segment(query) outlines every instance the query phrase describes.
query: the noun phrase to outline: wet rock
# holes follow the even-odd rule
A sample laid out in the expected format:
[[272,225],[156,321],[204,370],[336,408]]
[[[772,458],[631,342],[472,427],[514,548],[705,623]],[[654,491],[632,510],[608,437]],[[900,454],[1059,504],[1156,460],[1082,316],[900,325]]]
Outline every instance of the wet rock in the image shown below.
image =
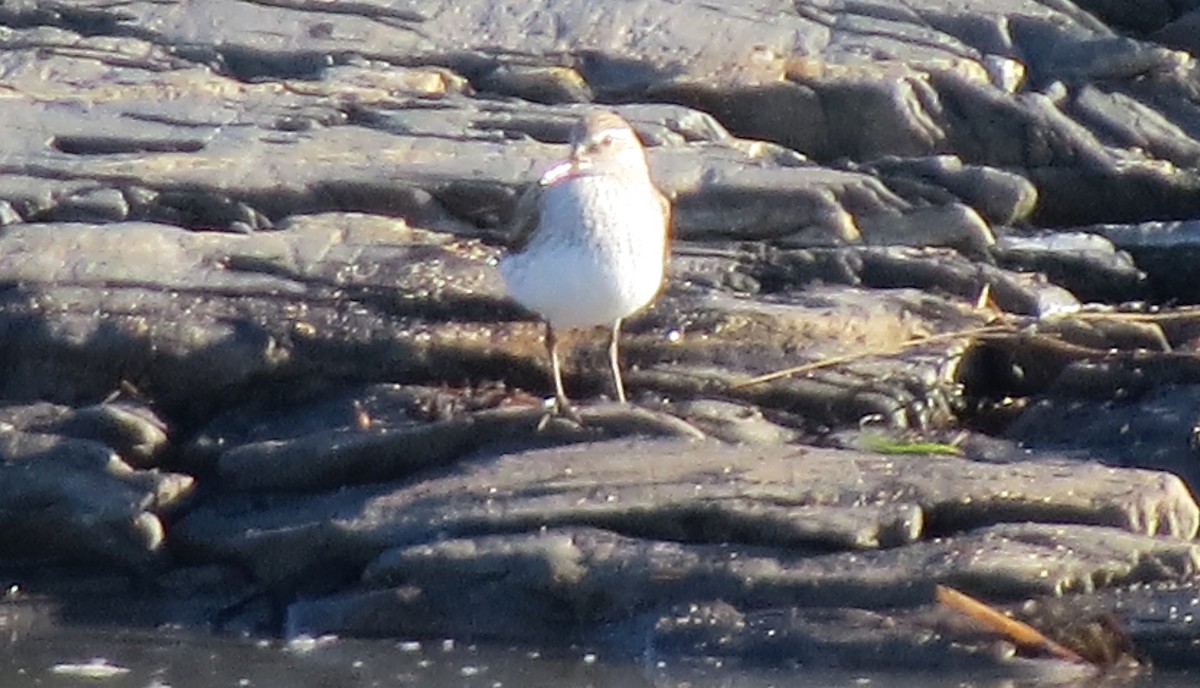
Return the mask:
[[1035,79],[1073,81],[1077,82],[1106,79],[1120,79],[1172,71],[1186,64],[1188,57],[1163,47],[1119,36],[1079,36],[1082,40],[1068,41],[1047,41],[1037,34],[1048,29],[1045,25],[1021,27],[1029,32],[1025,44],[1036,49],[1026,53],[1027,63]]
[[1105,91],[1094,86],[1089,86],[1080,90],[1071,104],[1080,120],[1087,122],[1095,129],[1131,148],[1150,151],[1156,157],[1175,165],[1186,167],[1194,166],[1200,157],[1200,144],[1162,113],[1142,104],[1135,94]]
[[286,441],[271,441],[244,445],[222,453],[217,471],[227,488],[233,490],[323,490],[340,485],[400,478],[426,467],[449,463],[472,447],[470,421],[448,421],[434,424],[415,424],[411,427],[368,431],[327,432]]
[[116,189],[99,189],[80,193],[63,200],[43,219],[62,222],[83,221],[121,221],[128,217],[129,207],[120,191]]
[[1107,619],[1120,625],[1140,658],[1164,669],[1189,667],[1192,661],[1186,650],[1196,632],[1197,618],[1195,611],[1198,607],[1196,582],[1142,584],[1102,591],[1095,595],[1063,599],[1040,599],[1022,606],[1023,614],[1041,624],[1050,625],[1073,619]]
[[467,462],[451,472],[403,487],[373,486],[303,499],[275,499],[269,509],[241,499],[190,512],[175,530],[176,546],[197,556],[237,559],[267,581],[281,581],[335,558],[365,563],[387,548],[482,532],[509,532],[582,523],[644,538],[825,548],[893,546],[919,538],[1009,521],[1046,521],[1104,525],[1141,533],[1193,537],[1200,522],[1200,514],[1182,482],[1167,474],[1064,463],[979,464],[952,457],[870,455],[811,448],[735,448],[709,443],[622,440],[515,453]]
[[773,422],[766,418],[760,409],[749,405],[710,399],[685,400],[671,406],[671,412],[685,419],[709,436],[728,442],[739,444],[756,444],[775,445],[788,443],[799,438],[797,431]]
[[6,200],[0,203],[0,226],[12,224],[23,221],[23,219],[16,210],[11,202]]
[[888,218],[882,221],[885,226],[878,226],[879,218],[863,218],[860,228],[866,243],[900,244],[931,247],[950,246],[969,256],[983,256],[996,241],[989,227],[973,209],[959,204],[949,204],[942,207],[930,209],[916,209],[904,214],[903,218]]
[[[974,165],[1079,168],[1075,153],[1093,147],[1087,127],[1057,127],[1043,102],[992,84],[996,63],[1022,55],[1038,86],[1059,82],[1085,89],[1090,80],[1106,79],[1128,89],[1148,74],[1163,83],[1164,108],[1187,105],[1168,87],[1185,82],[1189,63],[1180,54],[1149,43],[1117,37],[1087,14],[1026,3],[1009,8],[973,7],[974,21],[957,20],[933,2],[882,17],[860,7],[804,10],[766,18],[744,16],[706,5],[648,2],[589,24],[590,7],[516,7],[500,14],[471,5],[422,18],[420,32],[437,38],[430,46],[414,41],[403,23],[383,30],[367,15],[347,11],[329,19],[314,37],[307,22],[276,9],[220,2],[189,10],[189,21],[178,23],[149,3],[134,3],[117,14],[98,9],[99,26],[138,25],[138,35],[104,36],[101,28],[74,37],[82,52],[56,55],[67,73],[93,78],[64,78],[87,108],[72,108],[47,98],[65,87],[40,81],[35,51],[55,48],[35,10],[18,23],[25,41],[12,54],[9,78],[17,93],[39,97],[7,102],[9,121],[50,137],[8,144],[40,158],[24,170],[47,177],[70,175],[106,184],[138,179],[144,187],[228,201],[244,215],[276,218],[288,214],[280,192],[312,210],[402,210],[410,221],[468,230],[453,219],[486,217],[479,201],[442,206],[444,186],[464,177],[511,185],[513,171],[455,170],[446,161],[462,157],[460,143],[480,135],[460,122],[485,120],[508,105],[472,108],[469,81],[484,89],[556,104],[582,100],[674,100],[710,111],[742,136],[771,140],[823,160],[846,156],[867,161],[888,155],[927,156],[952,150]],[[419,109],[452,113],[441,122],[439,140],[372,136],[371,126]],[[405,171],[405,189],[378,184],[324,149],[350,151],[361,162]],[[830,175],[822,184],[839,200],[815,208],[857,214],[871,190],[849,198]],[[678,27],[667,34],[640,31],[618,42],[620,28],[645,21]],[[101,157],[137,153],[160,161],[135,170]],[[1178,203],[1187,203],[1176,180],[1166,177],[1146,181]],[[1094,185],[1062,198],[1085,193],[1101,208],[1120,209]],[[1050,161],[1036,158],[1048,133],[1063,138]],[[233,185],[224,174],[234,150],[244,171]],[[174,89],[170,101],[145,96],[146,83]],[[319,159],[322,165],[261,164],[270,158]],[[256,223],[218,212],[210,221],[254,228]],[[418,108],[393,108],[407,98],[441,99]],[[310,174],[307,185],[278,176],[278,169]],[[222,28],[189,33],[182,25],[204,26],[216,15]],[[984,217],[1000,217],[985,195],[977,195]],[[252,117],[263,130],[221,125]],[[836,230],[846,223],[813,218],[805,222]],[[348,41],[378,63],[345,54]],[[1084,207],[1043,210],[1048,217],[1063,217]],[[1165,145],[1187,138],[1182,132],[1155,137]],[[873,52],[890,58],[869,64],[858,56]],[[228,94],[218,107],[206,98],[213,91]],[[392,142],[410,150],[411,155],[389,155]],[[140,122],[136,131],[122,125],[128,116]],[[88,61],[102,55],[125,56],[122,60]],[[71,35],[78,27],[56,25],[55,30]],[[423,158],[425,172],[405,165]],[[669,182],[683,196],[694,195],[684,186]],[[111,218],[114,204],[95,206]],[[254,27],[279,25],[269,36]],[[247,77],[257,81],[253,88],[238,87]],[[999,153],[979,156],[971,145]],[[714,44],[708,26],[725,38]],[[592,47],[562,52],[561,45]],[[552,31],[548,17],[563,17]],[[113,108],[113,91],[125,102]],[[1019,135],[1004,140],[1004,128]],[[1113,168],[1103,176],[1124,177]]]
[[521,98],[538,103],[590,102],[593,96],[585,79],[575,70],[563,67],[524,67],[516,65],[501,65],[478,81],[478,87],[482,90]]
[[0,436],[0,521],[6,536],[1,547],[5,557],[32,558],[114,564],[130,571],[146,571],[164,546],[165,532],[161,517],[178,509],[195,487],[191,476],[134,470],[110,448],[93,440],[77,439],[7,429]]
[[939,289],[953,292],[965,299],[978,299],[986,287],[990,297],[1003,311],[1020,314],[1044,316],[1073,312],[1079,307],[1078,299],[1070,292],[1034,274],[1016,273],[995,269],[987,265],[972,264],[934,250],[891,251],[879,250],[861,252],[863,283],[876,288],[915,287],[932,291],[937,284]]
[[871,167],[884,177],[891,187],[900,191],[908,187],[906,196],[922,198],[931,202],[948,203],[947,192],[978,211],[980,215],[993,225],[1007,225],[1024,220],[1031,214],[1038,200],[1036,187],[1027,179],[1011,172],[984,166],[964,164],[958,157],[940,156],[914,159],[888,158],[871,163]]
[[1183,478],[1193,489],[1200,484],[1200,466],[1196,459],[1196,451],[1189,443],[1196,433],[1197,421],[1196,402],[1200,389],[1195,384],[1158,390],[1126,399],[1084,399],[1047,396],[1029,405],[1007,430],[1006,436],[1033,450],[1042,451],[1064,450],[1099,455],[1112,465],[1131,466],[1168,471]]
[[1118,251],[1113,244],[1102,236],[1090,233],[1057,232],[1038,236],[1025,236],[1009,232],[997,239],[996,254],[999,263],[1014,270],[1044,274],[1054,283],[1064,287],[1081,300],[1107,302],[1136,299],[1145,293],[1147,277],[1128,253]]
[[134,403],[106,402],[98,405],[74,409],[45,403],[0,408],[0,416],[8,426],[21,431],[54,434],[99,442],[113,449],[122,460],[138,468],[147,468],[153,465],[159,453],[168,445],[167,427],[150,409]]
[[44,402],[0,407],[0,428],[4,431],[18,431],[61,436],[94,441],[108,446],[124,461],[138,468],[147,468],[154,465],[159,455],[169,445],[166,425],[152,410],[141,404],[130,401],[107,401],[100,404],[78,408],[71,408]]
[[[411,9],[347,4],[336,12],[227,0],[198,3],[129,2],[82,7],[32,0],[0,6],[4,137],[0,142],[0,430],[9,448],[0,477],[16,507],[3,517],[26,556],[68,556],[140,570],[161,558],[193,565],[163,583],[202,598],[228,582],[231,627],[272,630],[272,611],[290,603],[295,626],[387,632],[561,637],[562,628],[620,622],[675,648],[678,610],[707,603],[735,655],[785,654],[885,664],[890,658],[981,657],[880,604],[922,605],[938,580],[1031,595],[1195,576],[1191,544],[1197,523],[1196,506],[1177,477],[1085,463],[1101,460],[1168,468],[1195,485],[1189,389],[1199,380],[1192,313],[1157,306],[1194,302],[1190,224],[1200,213],[1194,173],[1200,153],[1187,6],[1012,2],[798,3],[759,15],[708,2],[462,2]],[[545,416],[548,375],[539,323],[507,301],[493,268],[518,192],[564,152],[570,124],[594,102],[616,107],[647,143],[654,179],[673,199],[676,248],[662,298],[627,326],[624,364],[635,407],[606,404],[604,343],[587,331],[568,341],[567,385],[585,423]],[[921,441],[972,425],[1003,435],[1002,447],[939,458],[818,449],[793,442],[837,443],[859,426]],[[863,606],[802,614],[795,603],[828,604],[830,589]],[[1053,462],[1033,460],[1012,442],[1057,452]],[[61,504],[62,521],[38,516],[44,503]]]
[[[104,395],[128,382],[154,395],[169,412],[200,415],[263,390],[262,379],[328,381],[387,374],[437,383],[492,376],[542,390],[549,380],[539,326],[507,303],[490,262],[497,252],[480,244],[360,215],[319,216],[291,224],[288,231],[247,235],[189,232],[156,224],[79,225],[11,227],[0,239],[9,262],[0,261],[0,272],[21,285],[4,293],[0,320],[11,327],[0,345],[20,365],[0,386],[10,398],[49,398],[68,403]],[[669,290],[651,312],[629,323],[626,350],[629,386],[688,396],[724,390],[752,402],[793,412],[810,412],[812,424],[852,422],[876,413],[904,426],[944,423],[956,401],[943,348],[914,350],[906,360],[868,359],[806,378],[739,387],[746,378],[830,353],[846,355],[845,337],[866,354],[932,331],[972,326],[983,317],[964,304],[895,288],[883,298],[862,289],[812,288],[804,292],[781,291],[770,299],[749,300],[723,289],[689,289],[686,283]],[[883,286],[930,285],[966,267],[915,254],[886,261],[883,248],[867,250],[863,277]],[[584,395],[597,393],[607,377],[599,338],[583,337],[567,361],[568,386]],[[927,265],[921,277],[888,277],[881,266]],[[982,285],[974,273],[963,274],[963,294],[974,299]],[[678,273],[684,281],[712,267],[684,263]],[[864,384],[889,369],[889,381]],[[1011,306],[1029,297],[1018,291]],[[1013,276],[996,273],[999,285]]]
[[[1163,384],[1192,384],[1197,378],[1197,370],[1190,356],[1181,356],[1172,350],[1180,333],[1166,329],[1154,314],[1124,313],[1101,309],[1047,318],[1024,330],[999,332],[984,337],[964,355],[959,371],[964,384],[976,391],[979,399],[1004,397],[1025,398],[1043,394],[1057,394],[1064,398],[1081,397],[1087,399],[1125,399],[1144,394]],[[1023,408],[1022,404],[1012,407],[1017,413]]]
[[1188,270],[1196,253],[1197,241],[1200,236],[1200,223],[1193,221],[1173,222],[1147,222],[1134,225],[1117,224],[1094,226],[1088,229],[1106,238],[1118,248],[1130,254],[1140,269],[1146,273],[1145,278],[1151,294],[1160,298],[1166,293],[1191,303],[1200,300],[1200,292]]
[[367,591],[294,604],[288,613],[292,633],[436,636],[462,629],[476,637],[504,637],[514,615],[522,621],[515,626],[536,639],[569,629],[622,620],[693,599],[721,599],[739,608],[848,607],[860,610],[915,606],[931,599],[935,583],[980,587],[995,599],[1082,590],[1150,577],[1175,581],[1190,579],[1200,565],[1200,548],[1184,541],[1158,539],[1110,529],[1084,526],[1009,524],[971,531],[958,536],[890,550],[808,556],[751,549],[734,545],[705,545],[629,539],[608,532],[574,529],[456,539],[389,550],[367,568],[364,581]]
[[1143,35],[1160,28],[1172,21],[1180,13],[1185,11],[1179,6],[1174,6],[1169,2],[1153,2],[1145,3],[1136,9],[1122,3],[1109,0],[1082,0],[1078,5],[1083,9],[1095,15],[1111,26],[1123,28]]
[[1193,55],[1197,54],[1197,35],[1196,30],[1200,25],[1200,9],[1193,9],[1156,31],[1153,36],[1154,40],[1177,49],[1188,52]]
[[[782,608],[741,612],[722,602],[680,606],[667,615],[652,619],[650,645],[659,653],[744,658],[771,666],[790,667],[799,662],[811,667],[879,666],[906,672],[970,671],[975,676],[1003,675],[1012,679],[1051,683],[1088,682],[1102,672],[1095,666],[1046,657],[1019,655],[1014,648],[941,610],[925,607],[881,611],[837,608]],[[645,625],[622,625],[613,630],[614,643],[625,648],[630,643],[618,634],[644,631]]]
[[465,414],[453,419],[433,422],[382,423],[374,418],[369,427],[341,428],[290,438],[249,443],[225,450],[218,459],[217,474],[226,489],[236,491],[324,491],[344,485],[388,481],[404,478],[428,468],[449,465],[478,448],[491,443],[510,442],[542,443],[548,440],[581,441],[608,433],[619,434],[672,435],[701,439],[704,435],[677,418],[643,409],[620,407],[608,409],[591,407],[581,410],[582,427],[571,422],[554,423],[546,410],[511,408]]

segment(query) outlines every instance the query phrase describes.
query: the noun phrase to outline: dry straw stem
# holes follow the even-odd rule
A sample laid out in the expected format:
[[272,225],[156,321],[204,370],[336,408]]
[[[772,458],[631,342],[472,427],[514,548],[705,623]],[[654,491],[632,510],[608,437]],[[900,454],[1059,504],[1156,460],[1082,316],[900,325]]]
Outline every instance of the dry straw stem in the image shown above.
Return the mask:
[[936,589],[936,601],[947,608],[961,612],[986,629],[1000,634],[1020,647],[1043,651],[1060,659],[1077,663],[1089,663],[1084,658],[1072,650],[1056,642],[1028,624],[1009,617],[996,609],[978,600],[947,586],[938,585]]
[[[739,389],[872,357],[888,356],[925,345],[967,338],[977,338],[984,339],[998,335],[1014,335],[1022,331],[1014,318],[1002,316],[987,325],[921,337],[890,347],[874,349],[824,359],[782,369],[731,384],[730,389]],[[1159,322],[1186,320],[1200,320],[1200,307],[1187,307],[1156,313],[1114,312],[1081,312],[1070,315],[1072,319],[1099,321]],[[1111,355],[1112,351],[1102,351],[1062,341],[1052,334],[1041,334],[1027,332],[1039,340],[1080,356]],[[1174,355],[1180,358],[1194,358],[1193,353]],[[1159,351],[1156,356],[1164,356]]]
[[1200,320],[1200,306],[1189,306],[1154,312],[1083,312],[1077,313],[1071,316],[1083,320],[1104,321],[1157,322],[1164,322],[1180,320]]
[[988,335],[1016,332],[1015,325],[1007,324],[994,324],[926,336],[904,342],[895,346],[869,350],[825,359],[783,369],[740,381],[730,386],[730,389],[739,389],[788,377],[867,358],[892,355],[928,344],[939,343],[958,339],[980,337]]

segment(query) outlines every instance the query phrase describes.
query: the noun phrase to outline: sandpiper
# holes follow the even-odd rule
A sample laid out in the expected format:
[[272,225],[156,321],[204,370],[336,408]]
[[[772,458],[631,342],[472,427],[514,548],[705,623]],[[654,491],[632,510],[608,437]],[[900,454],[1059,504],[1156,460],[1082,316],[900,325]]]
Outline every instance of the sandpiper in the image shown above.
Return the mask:
[[647,306],[661,290],[669,242],[670,205],[651,180],[644,150],[631,125],[611,111],[590,111],[571,129],[569,157],[551,168],[522,196],[513,220],[515,247],[500,261],[499,269],[509,293],[516,302],[541,316],[546,324],[545,341],[552,369],[557,412],[572,414],[562,380],[556,329],[607,326],[611,328],[608,352],[616,398],[624,404],[626,397],[619,364],[619,337],[622,320]]

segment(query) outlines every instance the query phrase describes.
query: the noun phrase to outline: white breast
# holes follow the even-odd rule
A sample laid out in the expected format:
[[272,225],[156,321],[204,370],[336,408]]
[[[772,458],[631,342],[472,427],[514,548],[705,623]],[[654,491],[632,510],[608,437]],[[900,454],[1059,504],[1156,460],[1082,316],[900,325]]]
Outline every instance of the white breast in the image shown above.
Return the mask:
[[656,198],[644,184],[628,185],[612,175],[595,175],[569,177],[542,189],[540,225],[524,252],[507,256],[500,264],[501,274],[512,297],[557,327],[585,327],[608,325],[645,307],[661,288],[666,237],[662,211]]

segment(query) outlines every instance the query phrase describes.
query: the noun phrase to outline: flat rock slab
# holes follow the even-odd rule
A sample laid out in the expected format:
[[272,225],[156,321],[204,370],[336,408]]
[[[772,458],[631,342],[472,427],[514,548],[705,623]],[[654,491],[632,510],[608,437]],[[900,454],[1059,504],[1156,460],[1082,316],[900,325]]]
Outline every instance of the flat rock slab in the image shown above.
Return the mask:
[[[62,560],[85,564],[106,564],[133,573],[147,573],[163,553],[166,537],[164,519],[179,510],[196,488],[192,475],[134,469],[111,447],[98,439],[15,429],[11,426],[0,430],[0,533],[0,556],[10,561]],[[142,423],[131,423],[129,409],[96,407],[91,413],[57,414],[57,430],[67,433],[112,435],[114,428],[143,430]]]
[[[898,456],[819,448],[731,446],[714,442],[642,438],[480,456],[404,484],[363,486],[310,497],[227,498],[190,512],[173,530],[173,544],[190,560],[239,562],[265,584],[295,589],[351,566],[376,590],[301,603],[292,623],[298,630],[372,634],[430,633],[538,636],[630,617],[664,601],[738,600],[748,606],[841,604],[870,608],[928,602],[935,583],[949,582],[1003,597],[1085,591],[1139,580],[1185,580],[1197,571],[1196,535],[1200,512],[1182,481],[1168,474],[1059,460],[991,464],[944,456]],[[536,597],[526,617],[504,601]],[[480,598],[463,607],[464,595]]]
[[[1050,661],[1045,657],[1023,659],[1002,646],[972,619],[952,609],[930,605],[882,610],[806,607],[785,607],[743,611],[723,601],[676,606],[668,615],[654,615],[650,632],[645,619],[615,626],[605,634],[619,647],[634,649],[628,638],[649,632],[652,649],[667,656],[675,654],[728,657],[780,665],[884,666],[911,670],[1003,665],[1006,675],[1040,679],[1038,684],[1094,685],[1096,666]],[[1033,626],[1062,644],[1100,659],[1106,651],[1120,650],[1121,640],[1104,648],[1106,628],[1111,632],[1114,618],[1139,661],[1160,669],[1186,669],[1194,665],[1194,639],[1197,633],[1197,589],[1194,581],[1181,584],[1170,583],[1128,586],[1082,596],[1042,597],[1020,603],[997,605],[1003,613]],[[1100,671],[1119,673],[1124,669],[1108,666]],[[1119,659],[1114,652],[1109,661]]]
[[[430,0],[399,7],[388,3],[17,0],[0,5],[0,551],[113,563],[142,572],[164,560],[198,563],[160,576],[166,590],[258,589],[291,606],[292,626],[355,633],[474,633],[514,637],[604,625],[675,631],[669,606],[712,605],[743,619],[730,647],[771,649],[760,633],[793,637],[787,653],[810,641],[849,663],[881,652],[926,659],[902,634],[889,634],[883,605],[921,605],[935,581],[1015,598],[1195,577],[1197,506],[1183,483],[1167,474],[1058,458],[985,463],[956,457],[903,456],[792,445],[864,425],[936,431],[1026,414],[1009,435],[1065,454],[1085,447],[1087,458],[1168,470],[1197,485],[1189,389],[1200,377],[1188,320],[1130,322],[1087,318],[1085,301],[1196,301],[1191,248],[1199,214],[1200,113],[1195,96],[1194,9],[1035,0],[763,1],[652,0],[608,6],[586,0]],[[570,124],[595,103],[615,104],[646,143],[654,179],[675,201],[671,277],[653,308],[629,321],[623,346],[626,378],[638,406],[615,410],[594,400],[606,393],[603,346],[585,335],[572,344],[565,374],[586,428],[540,422],[548,386],[540,326],[505,296],[493,266],[520,188],[563,154]],[[865,634],[842,643],[805,611],[840,597],[858,607],[824,614]],[[396,405],[363,403],[349,388],[394,385]],[[1023,403],[1052,389],[1065,403]],[[706,434],[747,445],[681,440]]]
[[[815,518],[803,508],[852,509],[868,506],[907,504],[919,508],[922,521],[905,528],[903,540],[1003,521],[1072,522],[1119,527],[1134,532],[1192,538],[1200,524],[1200,513],[1183,483],[1169,474],[1108,468],[1093,464],[1048,461],[994,465],[945,456],[878,455],[808,447],[734,447],[713,443],[625,440],[521,452],[469,462],[449,476],[373,497],[365,503],[361,521],[369,530],[398,528],[401,533],[422,522],[421,507],[437,508],[444,535],[455,532],[454,522],[492,521],[503,529],[585,520],[621,531],[674,539],[725,541],[724,534],[703,532],[706,511],[713,524],[744,519],[750,530],[732,540],[749,543],[834,545],[862,541],[854,537],[826,543],[822,537],[788,533],[787,523],[798,529],[811,528]],[[437,503],[460,507],[459,516]],[[770,527],[756,533],[755,522]]]
[[[988,230],[979,215],[1007,224],[1035,214],[1060,222],[1087,222],[1154,212],[1182,215],[1197,210],[1186,169],[1199,155],[1186,88],[1195,63],[1164,45],[1122,38],[1086,11],[1031,1],[910,2],[901,9],[832,2],[763,2],[752,14],[704,2],[651,0],[604,10],[585,2],[425,2],[401,9],[359,3],[332,11],[306,3],[170,2],[87,3],[71,12],[52,2],[30,0],[6,9],[4,118],[18,134],[3,141],[7,172],[0,196],[9,219],[160,219],[193,226],[263,228],[294,212],[348,209],[385,213],[468,232],[493,223],[512,183],[532,176],[531,161],[546,154],[539,141],[562,140],[564,117],[538,117],[549,109],[586,102],[677,103],[709,112],[740,136],[784,145],[783,155],[742,156],[741,164],[696,165],[695,156],[663,177],[681,197],[681,226],[686,234],[720,232],[743,236],[781,236],[818,227],[827,237],[864,235],[902,241],[931,209],[940,227],[915,228],[918,236],[957,224],[984,245]],[[877,176],[830,165],[803,167],[794,151],[825,161],[955,155],[984,173],[972,179],[896,170]],[[673,137],[703,140],[705,127],[682,115]],[[967,223],[953,221],[962,206],[975,207]],[[786,211],[768,202],[771,195],[787,198]]]
[[1114,465],[1133,465],[1170,472],[1181,477],[1191,485],[1200,485],[1200,466],[1197,461],[1197,401],[1200,396],[1200,386],[1180,384],[1158,388],[1140,397],[1135,401],[1074,399],[1053,395],[1029,406],[1005,433],[1007,437],[1034,451],[1102,451],[1108,462]]
[[[187,422],[261,393],[263,379],[309,385],[353,379],[401,378],[438,384],[468,380],[502,380],[538,391],[549,384],[540,324],[508,302],[493,264],[498,251],[479,242],[363,214],[335,213],[296,219],[283,231],[246,234],[188,231],[170,225],[144,222],[20,224],[0,229],[0,278],[15,285],[0,294],[0,353],[23,363],[0,381],[0,394],[13,399],[49,399],[70,403],[102,397],[130,382]],[[897,356],[850,362],[841,368],[738,389],[737,383],[790,362],[855,351],[866,353],[931,333],[974,327],[985,317],[960,299],[928,294],[915,288],[937,280],[938,270],[882,293],[843,283],[757,298],[734,282],[711,284],[713,275],[745,269],[743,256],[679,260],[679,273],[652,311],[630,321],[624,349],[630,386],[688,399],[716,393],[785,409],[812,425],[849,423],[873,414],[901,427],[935,425],[950,421],[960,389],[951,384],[963,340],[938,342]],[[600,393],[607,374],[599,338],[578,337],[566,364],[568,386],[583,397]],[[889,261],[896,271],[931,262],[933,255],[895,256]],[[1013,304],[1027,304],[1038,296],[1019,290]],[[961,260],[947,269],[975,271]],[[977,291],[973,277],[961,292]]]
[[[288,616],[292,633],[385,636],[467,635],[473,637],[544,640],[563,633],[585,634],[607,624],[665,612],[672,607],[719,599],[741,610],[796,609],[795,615],[819,617],[834,609],[885,610],[930,604],[935,585],[946,584],[1001,600],[1080,592],[1149,579],[1178,581],[1190,579],[1200,568],[1200,547],[1188,542],[1139,535],[1104,527],[1026,523],[994,526],[904,547],[866,553],[815,554],[740,545],[709,545],[625,537],[606,531],[583,528],[551,528],[540,532],[459,538],[389,550],[367,568],[362,591],[293,603]],[[910,637],[915,649],[928,641],[923,633]]]
[[372,417],[370,427],[347,427],[309,433],[294,438],[267,440],[240,445],[222,453],[217,460],[217,474],[224,489],[234,491],[283,492],[292,491],[323,492],[340,485],[382,482],[407,477],[431,466],[447,465],[489,443],[510,442],[584,441],[611,434],[644,434],[703,439],[706,435],[674,415],[614,404],[578,409],[585,426],[552,418],[544,408],[504,408],[477,412],[442,421],[392,424]]

